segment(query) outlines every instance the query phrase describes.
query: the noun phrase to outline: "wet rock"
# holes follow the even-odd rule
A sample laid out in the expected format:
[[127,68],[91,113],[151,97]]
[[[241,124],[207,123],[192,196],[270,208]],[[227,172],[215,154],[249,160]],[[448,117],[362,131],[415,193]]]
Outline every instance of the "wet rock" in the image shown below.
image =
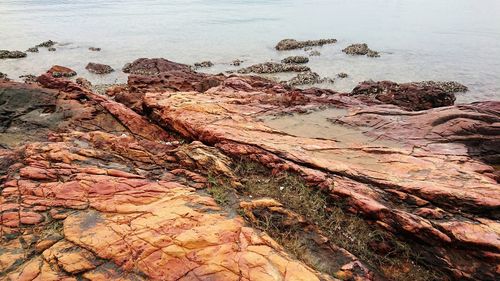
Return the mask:
[[340,73],[339,74],[338,72],[337,77],[342,79],[345,78],[349,77],[350,76],[346,73],[342,72]]
[[23,52],[19,51],[12,51],[4,50],[0,50],[0,59],[12,59],[23,58],[27,56],[27,54]]
[[37,76],[32,74],[28,74],[26,75],[22,75],[18,77],[20,78],[26,83],[35,83],[37,78]]
[[176,63],[162,58],[156,58],[150,59],[146,58],[142,58],[134,61],[134,62],[126,64],[123,68],[123,72],[131,74],[146,75],[155,75],[163,72],[174,71],[187,71],[192,72],[188,65]]
[[309,62],[309,58],[302,56],[291,56],[286,58],[285,58],[281,60],[282,63],[289,64],[304,64]]
[[92,85],[90,81],[84,78],[80,77],[79,77],[74,81],[83,88],[86,89],[92,89]]
[[4,73],[0,72],[0,79],[8,79],[8,75]]
[[41,47],[48,48],[52,47],[58,43],[51,40],[49,40],[44,42],[43,42],[35,46],[37,47]]
[[214,64],[210,61],[202,61],[204,62],[199,62],[194,64],[194,67],[197,68],[208,68],[213,66]]
[[86,69],[90,72],[96,74],[108,74],[114,71],[114,70],[111,66],[103,64],[97,63],[93,63],[91,62],[87,64]]
[[54,65],[46,72],[52,75],[52,76],[56,78],[63,77],[72,77],[77,75],[77,73],[73,70],[69,68],[62,66],[58,65]]
[[38,53],[39,51],[38,47],[32,47],[28,49],[27,50],[26,52]]
[[335,39],[324,39],[316,40],[298,41],[294,39],[284,39],[279,42],[276,46],[276,50],[290,50],[313,46],[322,46],[328,44],[333,44],[337,42],[337,40]]
[[[1,150],[0,159],[19,159],[18,163],[2,175],[0,226],[0,269],[6,280],[31,280],[37,276],[52,280],[75,280],[79,279],[100,280],[199,280],[292,280],[329,281],[335,278],[319,273],[286,253],[282,247],[265,233],[248,226],[240,216],[226,212],[209,196],[196,192],[195,188],[203,187],[207,176],[196,172],[208,166],[224,173],[228,170],[225,162],[230,160],[215,148],[200,143],[184,144],[175,141],[162,129],[123,105],[99,95],[94,94],[65,79],[55,79],[46,74],[43,81],[54,90],[19,84],[1,84],[0,108],[3,118],[9,116],[8,129],[30,130],[25,121],[29,116],[34,121],[56,115],[60,118],[46,123],[51,125],[38,140],[28,139],[31,134],[25,133],[23,141],[28,143]],[[13,111],[18,114],[2,114]]]
[[438,107],[454,105],[455,100],[455,94],[444,91],[441,87],[434,84],[424,83],[406,83],[400,84],[389,81],[382,81],[378,82],[370,81],[364,81],[357,85],[350,94],[353,95],[360,95],[368,97],[372,97],[384,103],[395,104],[407,110],[418,111]]
[[366,55],[369,57],[380,57],[379,53],[370,49],[366,43],[361,43],[363,44],[353,44],[343,49],[342,51],[347,54],[352,55]]
[[319,56],[322,54],[318,51],[315,50],[310,52],[307,54],[310,56]]
[[[333,200],[342,200],[348,210],[375,222],[385,231],[410,243],[412,251],[421,252],[426,264],[445,272],[455,280],[495,280],[500,276],[495,267],[500,261],[500,233],[497,222],[500,200],[497,182],[491,174],[495,168],[478,160],[475,155],[490,156],[498,155],[498,125],[500,114],[499,103],[477,103],[469,105],[450,106],[415,112],[371,98],[363,99],[363,95],[347,95],[319,89],[290,89],[261,78],[232,76],[227,78],[218,86],[210,89],[203,94],[181,92],[157,93],[149,92],[144,95],[143,106],[155,120],[172,128],[184,137],[212,144],[233,157],[248,157],[274,170],[295,171],[304,177],[312,187],[328,191]],[[356,138],[344,138],[345,132],[332,138],[311,138],[276,129],[258,120],[264,115],[305,111],[322,106],[335,106],[347,112],[335,117],[335,131],[353,128],[347,135],[357,132]],[[424,206],[429,209],[441,208],[442,216],[434,217],[427,211],[418,210]],[[418,98],[416,104],[427,100]],[[477,141],[475,148],[472,144],[472,139]],[[386,246],[379,248],[382,253]]]
[[424,81],[420,82],[414,82],[422,86],[437,87],[441,89],[446,92],[451,93],[466,92],[468,91],[468,87],[458,82],[454,81]]
[[242,74],[255,73],[261,74],[268,73],[291,72],[299,72],[310,71],[310,67],[300,65],[292,64],[279,63],[269,62],[257,64],[238,70],[238,73]]
[[321,78],[320,75],[315,72],[309,71],[305,71],[307,72],[302,72],[298,74],[294,77],[288,81],[284,82],[286,84],[291,86],[304,85],[308,85],[322,83],[327,82],[334,83],[334,80],[330,78]]
[[238,59],[234,60],[231,64],[231,65],[236,66],[240,66],[244,61]]
[[55,52],[56,50],[57,49],[53,47],[49,47],[48,50],[50,52]]
[[89,50],[92,51],[97,52],[101,51],[101,48],[97,47],[89,47]]

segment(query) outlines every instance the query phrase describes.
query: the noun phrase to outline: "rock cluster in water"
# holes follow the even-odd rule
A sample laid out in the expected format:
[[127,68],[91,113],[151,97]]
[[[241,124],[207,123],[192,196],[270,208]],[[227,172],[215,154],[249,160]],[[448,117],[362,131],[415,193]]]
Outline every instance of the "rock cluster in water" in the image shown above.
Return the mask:
[[369,57],[380,57],[380,54],[376,51],[371,50],[366,43],[361,43],[363,44],[353,44],[343,49],[342,51],[347,54],[352,55],[365,55]]
[[27,56],[26,52],[16,51],[0,50],[0,59],[10,59],[23,58]]
[[194,67],[197,68],[208,68],[213,66],[214,64],[210,61],[202,61],[204,62],[199,62],[194,64]]
[[290,50],[299,49],[307,47],[318,46],[322,46],[328,44],[333,44],[337,42],[337,40],[335,39],[324,39],[316,40],[298,41],[294,39],[283,39],[275,46],[276,50]]
[[306,66],[294,64],[284,63],[267,62],[263,63],[257,64],[244,68],[238,70],[238,73],[242,74],[255,73],[262,74],[269,73],[292,72],[301,72],[310,71],[310,68]]
[[[223,208],[209,195],[202,191],[212,186],[214,174],[224,178],[228,189],[236,191],[242,180],[234,175],[233,168],[242,158],[259,163],[276,174],[282,171],[299,175],[311,190],[321,190],[334,202],[342,202],[343,209],[369,222],[381,233],[388,233],[410,245],[409,251],[421,253],[418,261],[445,273],[449,280],[498,280],[500,257],[500,194],[498,169],[500,102],[453,105],[452,98],[426,86],[372,82],[348,94],[317,88],[297,89],[255,76],[211,75],[193,72],[188,66],[161,59],[142,58],[127,65],[124,70],[130,73],[127,86],[117,86],[100,95],[63,77],[55,78],[54,72],[71,72],[59,66],[36,78],[39,85],[0,81],[0,109],[2,134],[0,140],[0,277],[9,280],[32,280],[36,277],[53,280],[333,280],[383,280],[358,258],[322,235],[311,221],[286,209],[286,203],[266,198],[237,201],[238,211]],[[260,121],[263,116],[317,110],[326,106],[345,112],[329,118],[334,125],[357,129],[361,139],[347,139],[341,135],[328,139],[301,137],[277,130]],[[306,229],[311,236],[312,258],[328,262],[332,273],[323,273],[291,255],[265,232],[250,226],[240,214],[252,220],[265,211],[273,217],[299,229]],[[378,243],[379,252],[384,253],[383,244]]]

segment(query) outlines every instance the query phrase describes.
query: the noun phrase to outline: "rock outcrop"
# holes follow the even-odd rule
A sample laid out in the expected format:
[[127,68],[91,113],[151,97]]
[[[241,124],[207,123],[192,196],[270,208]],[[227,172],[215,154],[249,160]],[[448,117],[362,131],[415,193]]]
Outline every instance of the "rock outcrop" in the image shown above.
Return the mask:
[[289,56],[291,57],[287,57],[281,60],[282,63],[288,64],[292,63],[297,64],[302,64],[307,63],[309,62],[309,58],[302,56]]
[[257,64],[244,68],[238,70],[238,73],[243,74],[253,73],[262,74],[269,73],[292,72],[301,72],[310,71],[310,68],[306,66],[300,65],[295,64],[285,63],[265,62],[267,63],[263,63]]
[[382,81],[378,82],[372,81],[364,81],[354,88],[351,94],[363,97],[373,98],[387,104],[395,104],[405,109],[414,111],[430,109],[436,107],[449,106],[454,104],[456,98],[452,91],[446,91],[444,87],[444,83],[437,83],[419,82],[398,84],[390,81]]
[[[321,89],[297,89],[254,76],[226,76],[195,73],[188,66],[161,59],[140,59],[125,68],[130,74],[127,86],[107,90],[115,98],[96,94],[64,78],[54,78],[50,71],[36,79],[43,87],[0,81],[1,148],[0,153],[1,186],[0,193],[0,277],[9,280],[57,279],[124,280],[150,279],[175,280],[339,280],[375,280],[376,275],[351,253],[327,243],[315,229],[314,223],[285,207],[287,203],[263,198],[237,201],[238,208],[252,221],[268,214],[281,219],[281,227],[295,225],[312,245],[325,245],[310,252],[323,262],[338,254],[342,263],[331,265],[335,277],[320,272],[293,257],[267,234],[251,226],[233,209],[224,209],[203,191],[216,175],[222,176],[236,193],[239,183],[232,169],[232,160],[242,158],[259,163],[277,173],[284,171],[300,175],[311,190],[322,190],[333,202],[341,202],[344,210],[362,218],[381,231],[394,235],[420,255],[418,261],[456,280],[497,280],[500,276],[500,191],[498,183],[500,104],[496,101],[453,106],[430,102],[427,97],[414,99],[411,108],[409,103],[376,98],[370,93],[342,93]],[[267,117],[318,111],[329,107],[322,132],[331,130],[333,137],[318,137],[296,134],[283,125],[266,122]],[[371,246],[381,253],[390,253],[390,244],[375,243]],[[431,108],[417,112],[406,109]]]

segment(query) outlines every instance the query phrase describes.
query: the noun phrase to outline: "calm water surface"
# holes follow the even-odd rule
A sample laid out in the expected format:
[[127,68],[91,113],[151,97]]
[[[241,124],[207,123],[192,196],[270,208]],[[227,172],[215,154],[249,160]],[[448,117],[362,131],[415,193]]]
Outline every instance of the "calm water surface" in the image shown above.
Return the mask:
[[[119,71],[107,76],[92,75],[83,68],[89,61],[109,64],[116,69],[139,57],[163,57],[176,61],[191,64],[198,61],[210,60],[217,64],[207,73],[234,69],[228,64],[236,58],[246,60],[244,65],[266,61],[277,61],[288,55],[305,54],[302,50],[277,53],[273,47],[282,38],[310,39],[338,38],[337,44],[320,48],[321,56],[311,58],[310,67],[321,75],[333,77],[337,72],[348,72],[350,77],[327,86],[340,90],[348,91],[359,82],[366,79],[403,81],[434,80],[456,80],[470,86],[471,92],[459,96],[459,101],[467,101],[500,99],[500,1],[496,0],[167,0],[71,0],[0,0],[0,49],[24,50],[50,38],[63,44],[54,52],[48,52],[44,49],[21,60],[0,60],[0,70],[13,78],[23,74],[40,74],[54,64],[69,66],[85,77],[96,83],[124,82],[127,77]],[[371,48],[382,52],[382,58],[350,57],[340,51],[349,44],[367,42]],[[89,46],[102,47],[102,52],[88,52]]]

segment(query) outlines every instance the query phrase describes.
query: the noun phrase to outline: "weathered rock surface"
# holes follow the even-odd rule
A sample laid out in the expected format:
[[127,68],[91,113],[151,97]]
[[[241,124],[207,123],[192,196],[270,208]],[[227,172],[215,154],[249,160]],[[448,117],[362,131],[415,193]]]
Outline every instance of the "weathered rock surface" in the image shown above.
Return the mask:
[[[221,149],[229,155],[249,157],[277,170],[290,170],[300,172],[314,187],[328,190],[333,198],[346,202],[347,209],[375,222],[384,229],[413,242],[414,248],[424,252],[423,260],[428,264],[447,271],[456,279],[496,280],[500,273],[496,266],[499,262],[500,244],[499,218],[500,194],[494,168],[478,160],[476,156],[493,159],[498,156],[498,123],[499,113],[496,103],[480,103],[467,106],[447,107],[412,113],[392,105],[384,105],[380,102],[318,89],[290,90],[265,80],[256,81],[252,78],[230,77],[204,93],[191,92],[147,93],[144,97],[143,106],[153,120],[174,129],[186,138],[198,140]],[[337,123],[356,128],[361,139],[352,139],[342,136],[332,139],[318,139],[295,136],[272,128],[258,121],[259,117],[269,114],[294,111],[300,112],[326,105],[350,109],[345,118],[332,117]],[[418,141],[382,141],[375,132],[385,124],[390,132],[401,139],[412,140],[416,131],[422,134],[433,132],[442,139],[422,138]],[[463,135],[482,148],[473,155]],[[392,119],[407,121],[401,129]],[[422,130],[412,130],[413,126],[421,126]],[[404,117],[418,115],[414,120]],[[469,128],[478,128],[472,134]],[[386,115],[389,121],[380,120]],[[421,120],[433,120],[428,122],[415,122]],[[426,99],[414,101],[426,103]],[[376,119],[376,113],[383,117]]]
[[97,74],[108,74],[114,71],[114,70],[111,66],[103,64],[97,63],[93,63],[91,62],[87,64],[86,68],[89,72]]
[[[0,278],[7,280],[292,280],[337,280],[319,273],[293,258],[266,234],[247,226],[241,217],[230,214],[218,207],[213,199],[196,191],[205,186],[207,169],[229,175],[228,158],[215,149],[197,142],[181,145],[162,129],[123,105],[90,92],[67,80],[55,78],[48,73],[39,77],[38,81],[47,88],[2,81],[0,88],[2,127],[0,158],[1,179],[0,202]],[[15,133],[22,135],[14,140]]]
[[369,57],[380,57],[380,54],[376,51],[371,50],[366,43],[361,43],[363,44],[353,44],[343,49],[342,51],[347,54],[352,55],[366,55]]
[[364,81],[354,88],[350,95],[359,95],[367,97],[372,97],[384,103],[397,105],[405,109],[415,111],[428,109],[438,107],[453,105],[456,98],[453,93],[444,89],[444,83],[437,83],[419,82],[398,84],[390,81],[382,81],[378,82],[372,81]]
[[12,51],[4,50],[0,50],[0,59],[12,59],[23,58],[27,56],[27,54],[23,52],[19,51]]
[[290,56],[285,58],[280,62],[287,64],[293,63],[296,64],[304,64],[309,62],[309,58],[302,56]]
[[328,44],[333,44],[337,42],[337,40],[335,39],[324,39],[316,40],[298,41],[294,39],[283,39],[275,46],[276,50],[289,50],[298,49],[306,47],[317,46],[322,46]]
[[309,67],[301,65],[284,63],[267,62],[263,63],[257,64],[238,70],[238,73],[242,74],[255,73],[262,74],[269,73],[292,72],[301,72],[310,71]]
[[[259,162],[275,171],[287,171],[299,173],[312,188],[323,190],[350,211],[411,244],[414,250],[422,253],[419,261],[445,272],[455,280],[497,280],[500,276],[500,193],[497,171],[493,166],[499,163],[500,103],[492,102],[434,108],[417,112],[405,110],[406,102],[399,106],[362,94],[343,94],[321,89],[296,89],[254,76],[214,76],[193,72],[187,66],[160,59],[142,59],[129,66],[129,70],[143,75],[129,75],[128,86],[111,89],[116,100],[95,94],[68,80],[55,78],[48,72],[36,80],[46,88],[2,81],[0,85],[1,146],[0,153],[1,187],[0,192],[0,277],[9,280],[58,279],[136,280],[145,279],[180,280],[336,280],[314,270],[292,257],[266,234],[247,226],[241,217],[221,209],[212,198],[199,191],[206,185],[209,173],[217,173],[236,181],[230,170],[231,159],[225,156],[242,157]],[[259,120],[269,115],[319,110],[325,106],[340,111],[329,118],[336,137],[318,138],[296,135]],[[284,222],[307,225],[306,221],[276,202],[261,200],[240,203],[244,211],[274,212],[285,218]],[[361,280],[371,280],[370,274],[356,258],[344,252],[346,276],[363,276]],[[324,258],[338,250],[317,250]],[[414,103],[428,104],[428,99],[416,99]],[[384,244],[373,245],[384,253]]]

